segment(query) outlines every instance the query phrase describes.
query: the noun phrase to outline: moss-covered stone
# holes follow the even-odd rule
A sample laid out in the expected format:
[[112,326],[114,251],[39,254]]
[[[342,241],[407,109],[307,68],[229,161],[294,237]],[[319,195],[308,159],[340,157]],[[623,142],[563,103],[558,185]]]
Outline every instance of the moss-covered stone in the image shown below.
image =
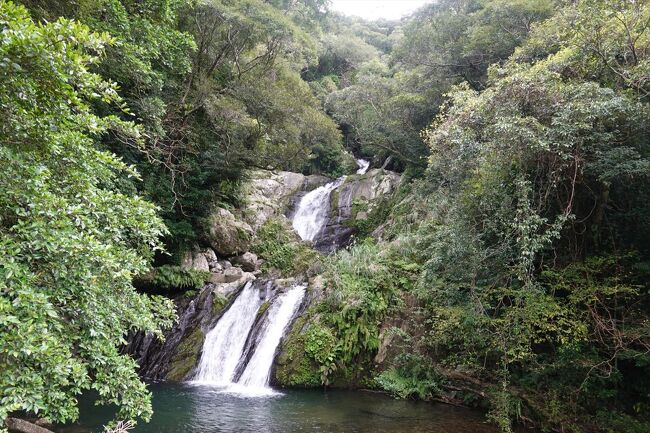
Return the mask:
[[267,311],[271,304],[271,302],[269,301],[265,301],[260,307],[257,313],[257,318],[259,318]]
[[208,229],[205,234],[206,240],[217,254],[223,257],[228,257],[248,251],[253,237],[253,229],[246,223],[224,208],[218,208],[208,217],[207,221]]
[[287,222],[279,219],[270,219],[257,231],[257,237],[252,249],[255,253],[265,261],[262,267],[263,271],[270,274],[275,271],[283,276],[295,276],[306,272],[315,263],[320,259],[320,255],[314,250],[303,242],[300,239]]
[[228,303],[229,298],[222,294],[217,292],[216,292],[211,295],[213,296],[212,301],[212,317],[216,316],[221,313],[224,308]]
[[333,215],[338,214],[339,202],[339,193],[340,187],[331,192],[330,197],[330,215]]
[[170,361],[169,368],[166,378],[172,381],[180,381],[186,378],[196,364],[204,342],[205,336],[200,328],[196,328],[188,335],[184,337]]
[[276,360],[275,377],[276,383],[281,386],[294,387],[316,387],[321,386],[321,381],[320,372],[318,366],[308,355],[305,350],[305,336],[303,332],[304,327],[308,317],[305,315],[298,318],[294,323],[290,332],[287,336],[283,344],[280,354]]

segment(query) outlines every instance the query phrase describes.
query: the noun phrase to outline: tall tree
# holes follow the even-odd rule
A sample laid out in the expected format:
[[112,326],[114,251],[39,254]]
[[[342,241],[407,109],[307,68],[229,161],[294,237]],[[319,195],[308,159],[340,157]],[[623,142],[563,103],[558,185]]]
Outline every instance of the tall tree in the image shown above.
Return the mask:
[[137,293],[131,283],[133,276],[147,271],[153,250],[161,248],[159,237],[166,231],[153,206],[138,196],[121,193],[121,177],[139,177],[137,172],[98,144],[100,137],[110,133],[136,140],[140,129],[114,116],[95,116],[90,103],[120,104],[116,85],[89,71],[112,38],[90,32],[86,26],[63,18],[47,24],[34,24],[25,8],[2,0],[0,10],[0,113],[4,120],[0,126],[0,182],[2,189],[0,196],[0,420],[17,410],[42,416],[54,421],[72,421],[78,417],[77,398],[83,390],[94,389],[99,394],[99,403],[118,405],[120,418],[147,418],[151,416],[150,394],[135,372],[136,364],[131,358],[118,352],[128,332],[140,329],[160,334],[162,328],[171,325],[174,315],[170,301]]

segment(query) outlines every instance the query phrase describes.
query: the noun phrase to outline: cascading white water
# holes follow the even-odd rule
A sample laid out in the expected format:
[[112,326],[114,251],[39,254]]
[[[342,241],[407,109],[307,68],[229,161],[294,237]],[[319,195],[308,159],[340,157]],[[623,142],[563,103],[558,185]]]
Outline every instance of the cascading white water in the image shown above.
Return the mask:
[[303,240],[314,240],[327,221],[329,208],[330,193],[340,186],[345,179],[345,176],[313,190],[305,195],[301,200],[292,222],[293,227]]
[[[334,181],[313,190],[302,197],[292,221],[293,227],[301,238],[300,239],[313,241],[326,224],[330,207],[329,204],[331,193],[340,186],[345,180],[347,176],[342,176]],[[362,159],[357,159],[356,162],[359,168],[356,173],[359,174],[365,174],[369,168],[370,162]]]
[[357,174],[365,174],[367,171],[370,165],[370,161],[369,161],[362,159],[357,159],[355,160],[359,168],[356,173]]
[[259,292],[252,284],[248,283],[231,306],[206,336],[200,361],[192,383],[202,385],[213,385],[223,388],[223,391],[254,396],[270,395],[274,393],[268,385],[271,370],[276,350],[287,328],[304,298],[306,286],[297,286],[278,296],[269,308],[259,334],[256,338],[257,344],[239,379],[234,381],[238,365],[243,357],[247,339],[251,332],[261,304]]
[[231,384],[234,377],[236,368],[243,352],[249,332],[254,322],[261,303],[258,290],[250,283],[248,283],[230,307],[219,320],[212,330],[207,333],[198,367],[193,382],[225,386]]
[[[258,290],[249,282],[206,337],[201,358],[192,383],[222,386],[226,392],[235,392],[251,396],[274,394],[268,384],[276,350],[305,295],[306,286],[297,286],[278,296],[268,310],[259,334],[255,337],[256,345],[237,382],[233,383],[240,361],[245,362],[244,351],[262,302]],[[299,203],[298,209],[293,219],[293,226],[303,240],[314,240],[328,221],[330,194],[345,181],[346,175],[306,194]],[[365,174],[370,165],[368,161],[359,158],[357,174]]]
[[265,322],[258,338],[258,342],[252,355],[238,381],[237,386],[230,389],[234,391],[243,391],[248,395],[254,394],[263,395],[273,392],[268,386],[271,371],[276,350],[290,323],[305,296],[305,285],[300,285],[292,288],[280,295],[269,308]]

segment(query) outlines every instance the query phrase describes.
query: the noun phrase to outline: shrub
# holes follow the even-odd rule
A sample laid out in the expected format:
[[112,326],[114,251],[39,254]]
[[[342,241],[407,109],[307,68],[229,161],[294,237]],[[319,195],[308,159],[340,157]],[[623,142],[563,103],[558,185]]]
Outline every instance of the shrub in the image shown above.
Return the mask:
[[319,255],[317,252],[304,243],[297,239],[295,234],[291,231],[280,221],[276,219],[270,219],[257,231],[257,237],[252,248],[265,262],[263,266],[263,270],[268,271],[275,269],[284,275],[290,275],[292,276],[306,272],[312,264],[318,261]]

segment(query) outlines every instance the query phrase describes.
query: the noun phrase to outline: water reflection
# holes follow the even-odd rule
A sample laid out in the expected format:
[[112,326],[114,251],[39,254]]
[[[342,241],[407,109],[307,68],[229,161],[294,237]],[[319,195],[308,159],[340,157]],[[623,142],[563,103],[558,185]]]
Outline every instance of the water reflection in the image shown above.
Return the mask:
[[[153,400],[155,415],[149,424],[140,424],[133,432],[138,433],[281,433],[302,432],[351,433],[497,433],[496,429],[484,423],[482,414],[475,411],[443,405],[390,399],[382,395],[366,392],[330,391],[287,391],[271,397],[255,398],[240,396],[207,386],[158,384],[151,386],[154,396]],[[101,426],[112,416],[110,411],[92,406],[92,398],[87,398],[82,403],[82,419],[80,425],[64,427],[62,433],[76,433],[101,430]]]

